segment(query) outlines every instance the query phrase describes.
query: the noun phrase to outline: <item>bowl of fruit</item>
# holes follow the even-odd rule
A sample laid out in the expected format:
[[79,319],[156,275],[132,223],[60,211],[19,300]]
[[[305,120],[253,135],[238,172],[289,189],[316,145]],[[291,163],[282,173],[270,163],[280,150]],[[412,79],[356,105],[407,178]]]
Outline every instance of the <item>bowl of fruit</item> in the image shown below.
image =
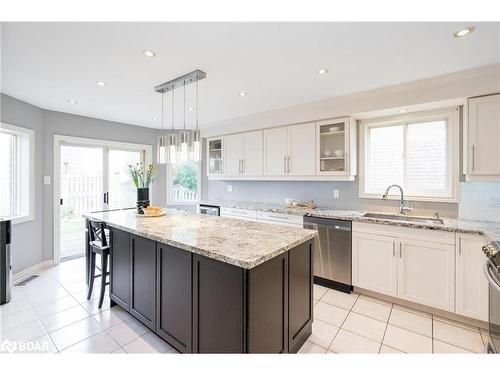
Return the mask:
[[149,205],[151,206],[145,207],[141,207],[142,209],[143,214],[138,214],[138,216],[145,217],[157,217],[162,216],[166,214],[166,211],[162,207]]

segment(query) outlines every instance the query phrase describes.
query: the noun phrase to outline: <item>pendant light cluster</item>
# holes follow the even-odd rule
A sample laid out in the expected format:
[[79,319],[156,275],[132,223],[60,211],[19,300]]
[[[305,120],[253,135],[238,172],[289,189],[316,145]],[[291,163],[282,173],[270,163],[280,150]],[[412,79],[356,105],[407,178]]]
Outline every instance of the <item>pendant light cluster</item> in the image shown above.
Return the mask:
[[[184,161],[192,160],[195,161],[201,161],[201,139],[200,132],[198,128],[198,81],[206,77],[206,73],[197,70],[155,87],[155,91],[162,94],[161,127],[161,133],[158,139],[158,146],[157,163],[162,164],[169,163],[174,164],[177,160]],[[186,129],[186,86],[193,83],[196,85],[195,112],[196,119],[194,129]],[[183,129],[175,129],[174,124],[174,91],[181,87],[183,91]],[[164,129],[164,95],[170,91],[171,99],[171,130]]]

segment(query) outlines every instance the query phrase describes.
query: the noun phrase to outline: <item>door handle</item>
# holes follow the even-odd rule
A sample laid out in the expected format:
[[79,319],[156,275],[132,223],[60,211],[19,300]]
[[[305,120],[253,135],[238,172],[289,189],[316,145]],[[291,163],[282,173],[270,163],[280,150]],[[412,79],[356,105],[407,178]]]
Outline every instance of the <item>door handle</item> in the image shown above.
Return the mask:
[[475,146],[473,143],[472,148],[472,171],[475,171]]
[[103,203],[105,204],[109,204],[109,192],[107,192],[103,194]]

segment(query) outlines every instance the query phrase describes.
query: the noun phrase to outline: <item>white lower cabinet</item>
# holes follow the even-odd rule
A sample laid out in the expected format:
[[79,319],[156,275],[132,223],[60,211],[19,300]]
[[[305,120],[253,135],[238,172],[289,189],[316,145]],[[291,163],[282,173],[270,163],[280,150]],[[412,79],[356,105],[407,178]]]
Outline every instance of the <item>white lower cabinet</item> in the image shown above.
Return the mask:
[[[451,312],[467,315],[455,309],[455,299],[460,300],[455,292],[463,294],[460,288],[470,288],[467,278],[464,282],[462,287],[456,287],[455,276],[455,239],[453,233],[421,229],[416,229],[364,223],[353,223],[352,246],[352,274],[354,286],[428,306]],[[467,263],[463,268],[470,268],[468,277],[472,278],[477,277],[477,272],[481,272],[481,267]],[[472,290],[467,298],[468,304],[477,307]],[[475,257],[482,255],[480,249],[476,249]],[[474,272],[474,276],[470,276],[470,272]]]
[[221,207],[220,214],[221,218],[222,217],[234,218],[248,221],[257,222],[257,211],[237,208],[231,208]]
[[395,255],[396,238],[366,233],[353,232],[352,237],[352,277],[353,285],[359,287],[395,297],[397,296],[397,263]]
[[258,222],[263,223],[278,225],[299,228],[303,228],[303,215],[293,215],[278,213],[258,211]]
[[488,282],[483,272],[483,265],[486,259],[480,248],[487,242],[483,236],[467,234],[457,234],[456,271],[456,313],[472,318],[484,321],[488,321]]
[[455,249],[454,244],[449,244],[426,241],[425,239],[418,240],[399,238],[398,271],[398,297],[403,299],[444,310],[454,312],[454,295],[455,291],[454,270],[454,255]]

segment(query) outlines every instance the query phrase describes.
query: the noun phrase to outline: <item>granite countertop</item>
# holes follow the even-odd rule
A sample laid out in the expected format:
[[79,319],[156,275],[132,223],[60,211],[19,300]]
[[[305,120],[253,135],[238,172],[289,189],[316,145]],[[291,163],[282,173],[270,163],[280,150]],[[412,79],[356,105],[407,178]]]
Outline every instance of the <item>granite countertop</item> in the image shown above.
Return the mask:
[[279,255],[300,244],[316,237],[317,233],[312,230],[283,227],[229,218],[194,214],[176,210],[167,210],[166,216],[156,217],[138,217],[135,211],[115,211],[91,213],[83,216],[106,222],[109,226],[214,259],[246,269],[250,269]]
[[500,222],[479,221],[461,219],[441,218],[444,224],[427,224],[414,222],[367,217],[363,216],[368,212],[352,210],[339,210],[321,207],[314,209],[289,207],[285,205],[280,204],[253,202],[244,202],[225,200],[213,200],[211,201],[202,201],[201,204],[205,204],[231,208],[237,208],[261,211],[296,215],[320,217],[357,222],[361,222],[424,229],[438,230],[451,232],[468,233],[484,235],[491,241],[500,241]]

